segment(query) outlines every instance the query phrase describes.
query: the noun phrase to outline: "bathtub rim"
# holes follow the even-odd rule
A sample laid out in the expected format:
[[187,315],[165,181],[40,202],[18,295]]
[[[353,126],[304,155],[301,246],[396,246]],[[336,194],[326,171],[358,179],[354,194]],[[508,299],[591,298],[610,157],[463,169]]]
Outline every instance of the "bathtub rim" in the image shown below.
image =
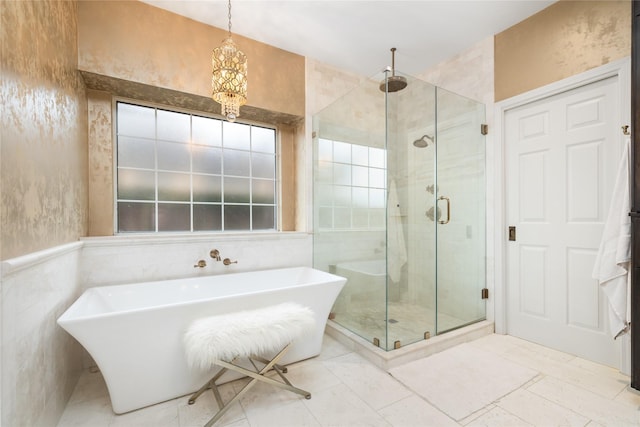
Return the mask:
[[[324,283],[332,283],[348,279],[341,276],[306,266],[298,266],[231,273],[215,274],[203,276],[157,280],[100,286],[87,288],[82,293],[57,319],[57,324],[63,327],[77,322],[98,319],[106,319],[123,315],[151,312],[170,307],[180,307],[196,303],[204,303],[229,298],[234,298],[251,294],[263,294],[286,289],[295,289],[318,285]],[[74,315],[74,309],[79,310],[86,304],[86,300],[103,290],[149,284],[185,281],[194,282],[200,280],[212,278],[223,278],[227,276],[246,276],[265,271],[274,272],[285,270],[313,271],[319,273],[324,277],[330,278],[332,280],[316,280],[282,286],[276,286],[263,289],[215,296],[204,298],[158,304],[151,306],[113,311],[78,315]]]
[[[334,264],[336,272],[340,269],[350,272],[374,277],[386,277],[387,275],[386,260],[382,258],[380,259],[370,259],[347,261]],[[374,272],[365,270],[364,268],[359,268],[360,265],[378,265],[381,264],[385,266],[383,270]]]

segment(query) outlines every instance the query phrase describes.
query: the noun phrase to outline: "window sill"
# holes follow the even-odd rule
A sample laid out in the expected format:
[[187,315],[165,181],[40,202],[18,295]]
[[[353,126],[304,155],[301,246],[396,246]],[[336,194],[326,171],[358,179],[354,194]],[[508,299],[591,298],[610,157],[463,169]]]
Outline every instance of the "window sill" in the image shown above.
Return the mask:
[[142,234],[143,233],[120,234],[113,236],[85,237],[80,239],[85,245],[98,246],[115,246],[124,244],[131,245],[166,244],[192,243],[201,242],[213,242],[269,240],[298,239],[304,239],[309,237],[312,233],[287,231],[283,232],[268,231],[262,232],[253,231],[254,232],[196,233],[170,233],[158,234],[154,233]]

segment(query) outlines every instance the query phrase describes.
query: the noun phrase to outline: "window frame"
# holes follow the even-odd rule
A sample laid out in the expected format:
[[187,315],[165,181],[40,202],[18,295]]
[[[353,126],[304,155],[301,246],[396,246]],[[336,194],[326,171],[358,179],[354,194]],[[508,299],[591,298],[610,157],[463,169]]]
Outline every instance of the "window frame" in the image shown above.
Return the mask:
[[[164,202],[158,198],[158,172],[162,172],[155,163],[153,171],[155,176],[155,199],[149,201],[155,208],[154,230],[146,231],[120,231],[118,217],[119,212],[118,183],[118,104],[123,103],[143,107],[217,120],[223,123],[227,121],[223,116],[207,112],[125,97],[113,96],[112,101],[112,127],[113,207],[113,225],[114,235],[121,236],[139,235],[150,236],[185,234],[195,235],[210,234],[237,234],[276,233],[281,232],[282,212],[281,149],[280,135],[278,127],[272,124],[248,120],[237,119],[235,123],[269,129],[274,131],[274,193],[274,229],[254,229],[251,218],[249,223],[250,229],[224,229],[224,213],[221,213],[221,230],[194,230],[194,217],[193,209],[198,203],[194,201],[192,186],[190,190],[190,200],[180,203],[189,206],[190,230],[164,231],[158,229],[158,204]],[[224,212],[224,206],[248,206],[250,211],[255,206],[272,206],[268,204],[258,203],[254,204],[252,199],[249,203],[224,203],[224,190],[222,190],[222,200],[218,203],[209,203],[219,205]],[[225,176],[236,177],[238,175],[225,175],[223,170],[220,174],[220,180],[224,181]],[[194,175],[192,165],[188,173],[190,181]],[[248,176],[250,189],[253,180],[252,171]],[[248,150],[237,150],[252,153],[255,153],[250,147]],[[153,142],[158,142],[156,125],[156,134]],[[259,154],[266,154],[259,151],[254,151]],[[223,144],[219,147],[224,151]],[[170,201],[166,203],[175,203]]]

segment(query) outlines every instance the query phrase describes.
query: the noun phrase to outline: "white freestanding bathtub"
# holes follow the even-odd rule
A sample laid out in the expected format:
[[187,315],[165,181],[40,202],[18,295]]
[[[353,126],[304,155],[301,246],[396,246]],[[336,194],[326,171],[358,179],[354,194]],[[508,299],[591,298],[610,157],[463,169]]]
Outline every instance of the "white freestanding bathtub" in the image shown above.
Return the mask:
[[343,314],[355,306],[361,305],[370,306],[378,306],[386,301],[387,289],[387,272],[385,259],[377,260],[351,261],[337,264],[332,271],[336,274],[347,279],[348,283],[336,304],[335,311]]
[[307,267],[271,270],[91,288],[84,292],[58,320],[58,324],[80,342],[93,358],[101,371],[108,387],[113,409],[119,414],[188,394],[200,388],[214,372],[193,372],[188,368],[183,347],[183,333],[192,321],[202,317],[267,306],[290,301],[309,307],[315,313],[316,325],[314,333],[303,337],[293,345],[281,363],[285,364],[316,356],[320,353],[325,324],[332,305],[346,282],[344,278]]

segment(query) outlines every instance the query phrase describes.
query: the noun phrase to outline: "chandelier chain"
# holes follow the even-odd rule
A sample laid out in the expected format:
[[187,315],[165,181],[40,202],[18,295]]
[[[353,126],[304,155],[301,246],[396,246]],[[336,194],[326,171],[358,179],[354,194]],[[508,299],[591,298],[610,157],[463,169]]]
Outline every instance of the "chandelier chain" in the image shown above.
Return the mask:
[[229,37],[231,37],[231,29],[232,25],[231,20],[231,0],[228,0],[228,29]]

